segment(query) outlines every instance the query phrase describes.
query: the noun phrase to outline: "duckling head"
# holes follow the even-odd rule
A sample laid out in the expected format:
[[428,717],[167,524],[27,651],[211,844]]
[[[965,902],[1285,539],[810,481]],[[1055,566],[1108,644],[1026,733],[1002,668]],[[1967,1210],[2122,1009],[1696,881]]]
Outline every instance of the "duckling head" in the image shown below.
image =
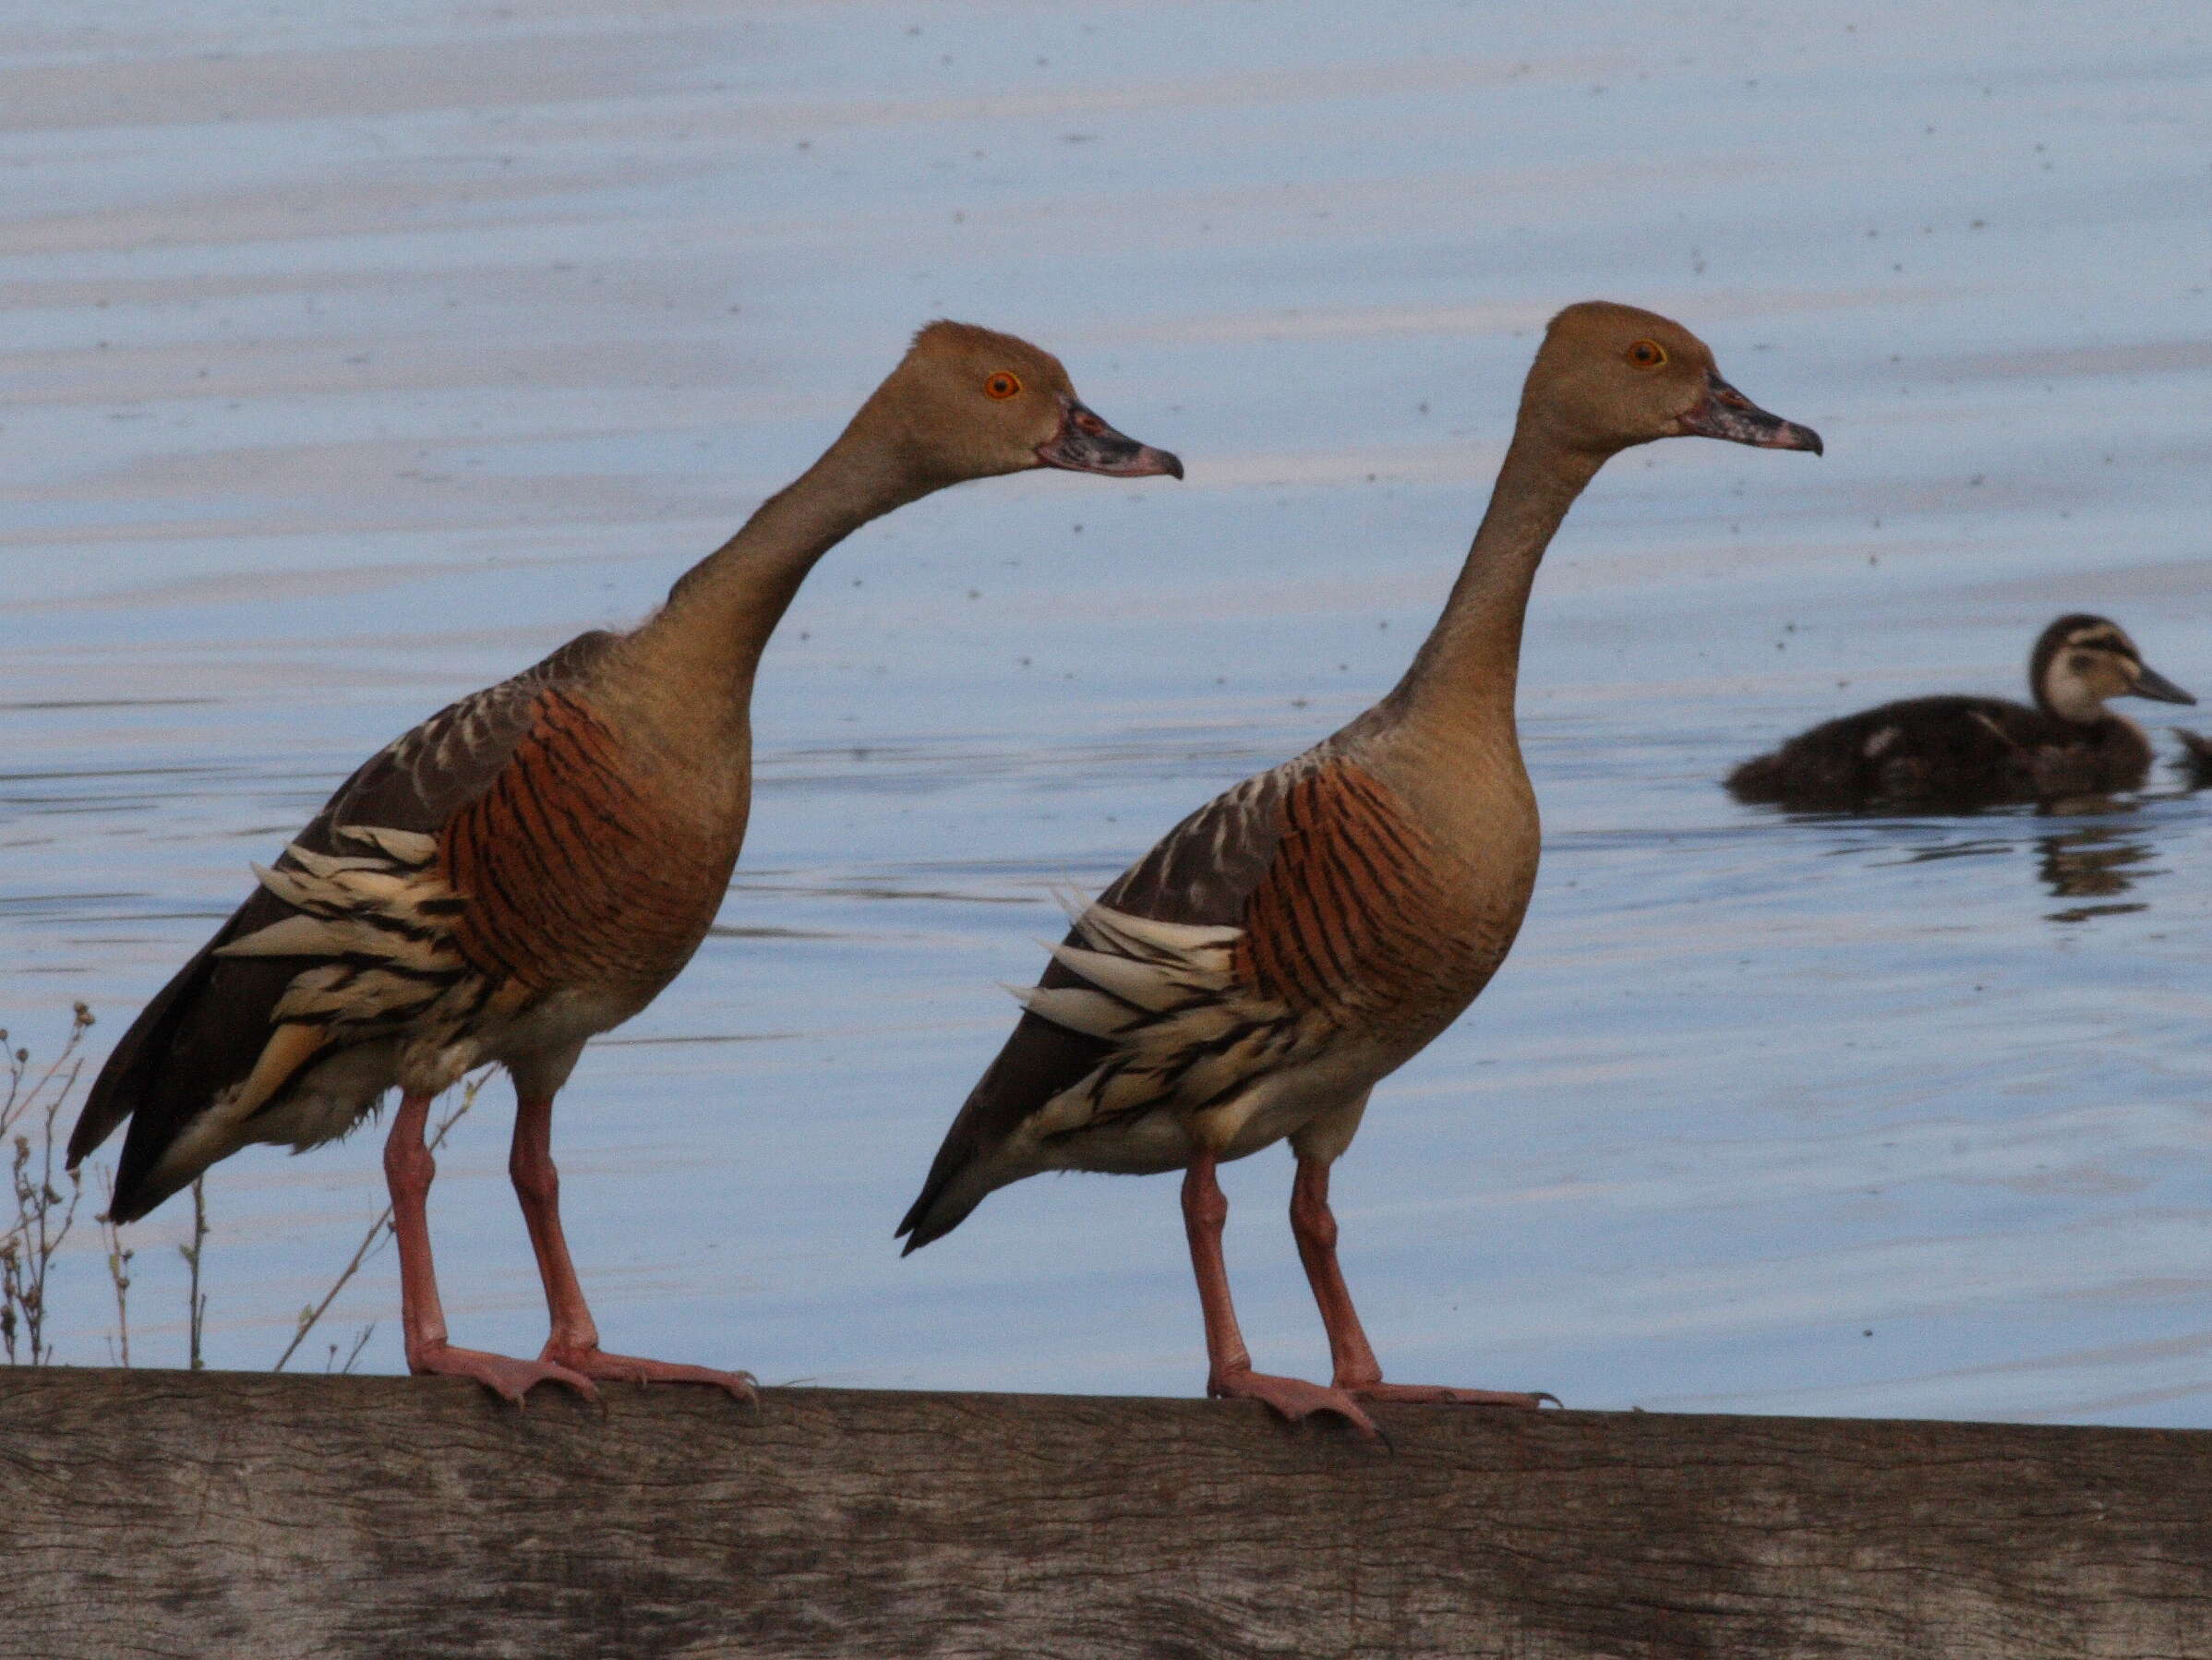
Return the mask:
[[950,320],[938,320],[919,331],[906,356],[855,418],[855,425],[889,439],[908,475],[929,487],[1046,467],[1120,476],[1184,475],[1176,456],[1124,436],[1081,403],[1061,361],[1048,352],[1015,336]]
[[2135,696],[2172,704],[2194,704],[2194,697],[2146,666],[2132,639],[2111,620],[2090,614],[2069,614],[2053,620],[2038,638],[2030,661],[2030,682],[2038,705],[2062,719],[2087,725],[2105,717],[2105,701],[2117,696]]
[[1822,452],[1821,439],[1811,428],[1783,419],[1755,405],[1719,374],[1711,348],[1686,328],[1660,315],[1626,305],[1593,301],[1569,307],[1552,319],[1524,389],[1521,419],[1571,449],[1605,453],[1669,437],[1703,436],[1757,446]]

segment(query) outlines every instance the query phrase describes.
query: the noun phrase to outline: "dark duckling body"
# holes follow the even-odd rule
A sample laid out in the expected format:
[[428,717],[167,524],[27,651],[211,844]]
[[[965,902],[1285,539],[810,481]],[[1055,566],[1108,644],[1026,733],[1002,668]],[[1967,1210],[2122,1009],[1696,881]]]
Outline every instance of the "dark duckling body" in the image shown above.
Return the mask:
[[1960,808],[2051,800],[2131,790],[2143,785],[2153,755],[2141,728],[2105,708],[2106,699],[2126,695],[2189,704],[2194,698],[2146,666],[2127,633],[2105,618],[2077,613],[2060,617],[2042,632],[2030,657],[2029,677],[2034,706],[1984,696],[1943,695],[1899,701],[1821,724],[1733,770],[1725,785],[1739,800],[1810,811],[1912,805]]

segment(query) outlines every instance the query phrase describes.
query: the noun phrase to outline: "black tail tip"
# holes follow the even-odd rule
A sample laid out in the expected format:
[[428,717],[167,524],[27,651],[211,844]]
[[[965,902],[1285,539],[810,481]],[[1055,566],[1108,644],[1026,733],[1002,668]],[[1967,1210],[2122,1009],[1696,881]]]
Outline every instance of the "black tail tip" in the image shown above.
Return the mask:
[[954,1231],[972,1213],[978,1201],[968,1197],[965,1203],[954,1203],[948,1198],[949,1182],[928,1184],[895,1230],[895,1236],[907,1238],[901,1256],[909,1255]]
[[949,1222],[932,1222],[920,1216],[909,1216],[896,1232],[896,1236],[902,1236],[906,1239],[900,1254],[902,1258],[943,1237],[962,1219],[956,1218]]

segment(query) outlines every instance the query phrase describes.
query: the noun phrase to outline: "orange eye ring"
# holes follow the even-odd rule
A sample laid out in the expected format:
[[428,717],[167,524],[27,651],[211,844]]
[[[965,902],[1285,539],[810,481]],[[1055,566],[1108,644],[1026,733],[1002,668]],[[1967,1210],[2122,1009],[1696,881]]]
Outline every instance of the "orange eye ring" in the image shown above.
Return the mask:
[[1625,355],[1631,365],[1641,369],[1653,369],[1664,366],[1669,361],[1667,352],[1656,341],[1642,339],[1633,343]]
[[983,385],[986,395],[995,400],[1004,401],[1017,395],[1022,389],[1020,379],[1010,371],[998,371],[990,376]]

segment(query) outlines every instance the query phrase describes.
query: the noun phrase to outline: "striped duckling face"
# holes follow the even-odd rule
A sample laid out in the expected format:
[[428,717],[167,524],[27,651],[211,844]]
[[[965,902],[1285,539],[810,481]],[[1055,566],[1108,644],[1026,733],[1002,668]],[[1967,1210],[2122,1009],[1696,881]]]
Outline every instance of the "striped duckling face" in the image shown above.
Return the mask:
[[2112,697],[2134,696],[2169,703],[2194,704],[2194,697],[2146,666],[2132,639],[2118,625],[2106,619],[2089,614],[2072,614],[2056,619],[2041,634],[2031,656],[2030,681],[2039,705],[2059,717],[2086,725],[2105,717],[2105,702]]
[[1821,440],[1814,430],[1761,410],[1721,377],[1706,344],[1683,326],[1655,313],[1611,302],[1586,302],[1568,307],[1553,319],[1524,388],[1521,420],[1549,426],[1570,448],[1603,454],[1667,437],[1702,436],[1757,446],[1822,452]]
[[940,319],[919,331],[906,357],[856,418],[856,424],[881,423],[897,427],[897,449],[918,477],[943,484],[1048,467],[1117,476],[1184,475],[1178,457],[1122,435],[1081,402],[1059,359],[1024,340],[968,324]]

